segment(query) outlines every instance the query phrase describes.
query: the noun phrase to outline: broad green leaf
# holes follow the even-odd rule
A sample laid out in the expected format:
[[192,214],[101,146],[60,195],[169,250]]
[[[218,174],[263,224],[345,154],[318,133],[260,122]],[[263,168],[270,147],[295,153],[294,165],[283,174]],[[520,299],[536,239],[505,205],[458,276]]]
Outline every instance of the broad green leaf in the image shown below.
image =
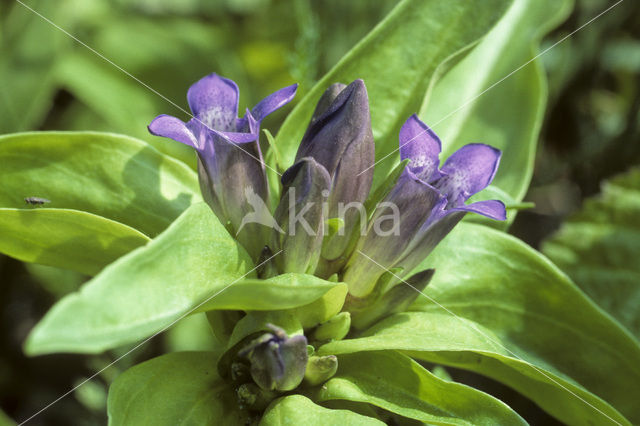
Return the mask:
[[25,208],[24,198],[34,196],[52,200],[46,207],[80,210],[95,214],[131,226],[152,238],[163,230],[191,204],[200,200],[199,188],[196,174],[181,162],[160,153],[144,142],[122,135],[92,132],[33,132],[0,136],[0,207]]
[[[463,0],[451,0],[444,2],[437,0],[404,0],[379,24],[349,52],[316,84],[289,115],[275,138],[286,166],[292,163],[298,146],[317,102],[324,90],[334,82],[348,83],[358,78],[363,79],[367,87],[371,108],[372,123],[376,146],[376,158],[380,159],[398,148],[398,131],[402,123],[413,113],[419,109],[427,89],[436,75],[445,69],[439,65],[459,54],[484,35],[498,21],[512,0],[485,0],[480,8],[476,3]],[[388,159],[376,167],[376,180],[383,179],[393,167],[395,161]],[[400,155],[391,155],[395,160]]]
[[165,338],[166,352],[193,351],[211,350],[222,346],[214,334],[205,314],[200,313],[188,316],[178,322],[167,331]]
[[33,262],[67,269],[94,276],[105,266],[131,251],[150,242],[149,238],[133,228],[111,220],[85,212],[66,209],[35,208],[31,209],[18,209],[0,208],[0,252],[26,262]]
[[255,279],[244,279],[235,283],[210,301],[201,306],[197,311],[220,310],[274,310],[296,308],[313,302],[322,297],[336,287],[347,287],[342,283],[331,282],[306,274],[288,273],[265,280]]
[[252,274],[252,263],[245,251],[227,232],[206,204],[200,203],[191,206],[163,233],[147,245],[137,249],[108,266],[98,275],[82,287],[80,291],[67,296],[57,303],[33,329],[25,345],[26,352],[32,355],[56,352],[96,353],[145,338],[165,328],[192,311],[208,298],[224,292],[226,288],[243,278]]
[[442,380],[405,355],[390,351],[365,352],[339,356],[339,368],[336,376],[323,385],[317,396],[317,400],[322,401],[338,399],[369,403],[405,417],[436,425],[522,425],[526,423],[522,418],[502,402],[489,395],[465,385]]
[[544,244],[543,251],[562,269],[599,305],[635,334],[636,338],[640,338],[640,266],[638,262],[640,255],[640,168],[636,168],[605,183],[599,196],[586,200],[582,210],[570,218],[556,234]]
[[367,350],[395,349],[409,352],[418,358],[479,372],[511,386],[534,401],[549,413],[568,424],[587,424],[597,419],[597,424],[628,423],[616,410],[636,424],[640,419],[636,396],[640,391],[640,347],[633,337],[596,306],[560,271],[544,257],[515,238],[479,225],[461,223],[439,246],[420,268],[435,267],[436,273],[431,283],[410,309],[414,311],[395,315],[375,325],[360,338],[330,343],[321,348],[320,353],[343,353]]
[[130,425],[151,425],[155,426],[172,425],[243,425],[248,416],[239,410],[234,390],[219,378],[215,366],[216,356],[215,352],[177,352],[161,356],[132,367],[120,375],[110,387],[108,397],[109,426]]
[[543,361],[530,361],[536,355],[526,356],[521,352],[517,352],[518,359],[510,353],[511,348],[504,349],[503,342],[489,330],[470,320],[460,320],[447,313],[412,312],[393,315],[368,331],[364,337],[330,343],[320,348],[319,355],[336,354],[393,349],[402,351],[414,358],[478,372],[512,387],[531,399],[555,417],[569,424],[586,424],[596,418],[599,424],[632,424],[609,404],[561,373],[556,372]]
[[547,99],[547,81],[539,59],[521,67],[537,55],[541,37],[565,19],[571,9],[572,2],[568,0],[515,0],[503,18],[474,49],[435,84],[420,110],[420,117],[438,133],[443,143],[443,158],[447,157],[456,149],[471,142],[483,142],[503,150],[503,157],[493,184],[519,202],[524,197],[531,179],[538,137],[545,111]]
[[370,425],[384,425],[384,423],[376,419],[358,414],[348,410],[334,410],[325,408],[315,404],[309,399],[301,395],[290,395],[277,400],[268,408],[260,422],[260,426],[293,426],[297,425],[314,426],[337,425],[351,426]]

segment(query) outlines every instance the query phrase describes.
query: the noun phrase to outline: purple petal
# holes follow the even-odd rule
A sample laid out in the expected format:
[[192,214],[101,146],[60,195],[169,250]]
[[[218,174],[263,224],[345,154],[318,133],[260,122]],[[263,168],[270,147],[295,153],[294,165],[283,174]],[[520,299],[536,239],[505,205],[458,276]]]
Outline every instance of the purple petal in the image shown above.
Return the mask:
[[223,132],[212,130],[212,132],[231,142],[238,144],[242,144],[255,141],[257,140],[257,134],[249,133],[227,132]]
[[247,107],[245,116],[248,124],[248,132],[252,134],[258,135],[260,128],[260,121],[255,119],[253,115],[249,110]]
[[256,134],[260,133],[259,132],[260,124],[253,116],[250,110],[247,108],[245,112],[245,116],[241,118],[236,118],[236,126],[237,132]]
[[411,171],[421,180],[428,182],[438,170],[439,160],[439,155],[441,151],[441,142],[436,134],[414,114],[405,122],[400,131],[399,137],[400,145],[400,153],[402,160],[409,158],[411,161],[408,166]]
[[208,148],[214,139],[219,140],[223,143],[234,144],[243,144],[256,141],[258,138],[258,133],[225,132],[206,127],[202,122],[196,119],[192,119],[187,123],[187,127],[191,130],[196,137],[198,141],[199,150],[204,151],[208,151]]
[[498,167],[501,155],[501,151],[488,145],[482,144],[469,144],[464,146],[452,154],[447,160],[441,170],[445,176],[438,180],[434,185],[444,193],[450,201],[455,203],[460,199],[465,200],[474,194],[480,191],[489,185],[493,179]]
[[258,103],[251,111],[252,114],[259,123],[268,115],[291,101],[295,95],[298,85],[296,84],[281,89],[271,94]]
[[440,203],[433,208],[431,217],[427,220],[416,234],[411,244],[406,250],[402,258],[396,265],[404,268],[405,271],[411,271],[423,261],[431,252],[448,234],[463,217],[468,212],[477,213],[488,217],[495,220],[506,220],[506,210],[504,205],[501,201],[495,200],[478,201],[467,206],[463,205],[459,207],[445,209],[446,203],[446,199],[444,203]]
[[466,206],[462,206],[450,209],[447,211],[462,211],[476,213],[490,218],[496,220],[506,220],[506,210],[505,206],[503,202],[498,200],[488,200],[476,202]]
[[196,118],[202,121],[204,125],[210,128],[225,131],[235,130],[235,120],[237,116],[239,92],[237,85],[232,81],[213,73],[204,77],[190,87],[187,94],[188,103],[192,111]]
[[158,136],[167,137],[197,149],[199,148],[197,140],[194,135],[184,122],[177,118],[163,114],[158,116],[148,125],[148,129],[151,134]]

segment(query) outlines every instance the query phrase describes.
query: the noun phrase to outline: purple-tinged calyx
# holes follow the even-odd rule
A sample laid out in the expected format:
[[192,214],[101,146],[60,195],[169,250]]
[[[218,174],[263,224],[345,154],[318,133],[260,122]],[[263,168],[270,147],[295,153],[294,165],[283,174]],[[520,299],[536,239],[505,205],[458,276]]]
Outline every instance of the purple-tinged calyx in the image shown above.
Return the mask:
[[189,88],[187,95],[188,102],[194,117],[186,123],[175,117],[164,115],[157,116],[148,127],[152,134],[169,138],[195,148],[198,158],[198,171],[201,190],[205,200],[223,223],[230,223],[233,232],[239,232],[237,237],[254,258],[258,256],[268,235],[268,229],[256,223],[242,225],[242,219],[247,214],[256,211],[256,202],[268,206],[269,194],[264,162],[258,141],[261,121],[269,114],[291,101],[296,93],[297,85],[288,86],[273,93],[261,101],[251,110],[247,109],[243,118],[238,118],[238,107],[239,89],[233,81],[213,73],[204,77]]
[[[357,298],[365,297],[373,291],[379,278],[389,269],[399,270],[403,274],[408,274],[419,264],[468,212],[477,213],[496,220],[506,220],[506,210],[504,204],[497,200],[482,201],[466,205],[466,200],[490,184],[497,170],[501,154],[499,150],[484,144],[473,144],[465,145],[450,156],[443,166],[439,168],[439,155],[441,151],[441,143],[437,135],[413,114],[404,124],[399,135],[401,160],[410,159],[409,163],[393,188],[375,210],[368,227],[367,234],[360,239],[344,273],[344,281],[348,283],[350,293]],[[389,226],[385,227],[384,221],[388,218]],[[393,220],[394,213],[398,220]],[[396,229],[390,228],[395,223]]]
[[239,356],[247,359],[251,363],[250,373],[255,383],[263,390],[289,391],[295,389],[303,380],[308,359],[307,340],[304,335],[288,336],[284,330],[276,326],[268,324],[270,332],[266,333],[254,340],[246,347],[239,352]]

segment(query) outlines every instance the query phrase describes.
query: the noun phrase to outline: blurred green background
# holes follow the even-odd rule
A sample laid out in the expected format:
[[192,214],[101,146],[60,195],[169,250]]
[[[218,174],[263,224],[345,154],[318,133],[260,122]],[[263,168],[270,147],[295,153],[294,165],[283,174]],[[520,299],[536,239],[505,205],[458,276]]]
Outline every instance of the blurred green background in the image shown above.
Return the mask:
[[[236,81],[241,89],[240,108],[249,106],[278,88],[299,81],[298,99],[397,3],[392,0],[216,0],[58,0],[24,1],[27,5],[113,62],[109,63],[14,0],[0,1],[0,134],[32,130],[99,130],[130,135],[146,140],[160,150],[194,164],[194,154],[182,145],[150,136],[145,127],[157,114],[166,113],[188,119],[180,110],[121,71],[125,71],[186,110],[185,94],[189,85],[212,70]],[[510,231],[536,248],[582,205],[584,199],[599,192],[601,182],[640,163],[640,2],[629,0],[542,56],[549,75],[550,98],[533,181],[527,199],[537,207],[520,213]],[[21,345],[28,332],[58,297],[76,289],[85,279],[75,273],[24,263],[0,256],[0,408],[12,419],[25,419],[127,351],[127,347],[98,356],[54,355],[30,359],[22,356]],[[102,424],[106,422],[105,393],[112,378],[132,364],[165,351],[206,348],[212,338],[202,317],[195,315],[114,365],[51,408],[36,424]],[[485,378],[452,370],[453,377],[497,395],[532,423],[554,424],[551,419],[518,394]],[[555,43],[611,4],[605,0],[579,0],[569,19],[545,39],[542,49]],[[268,119],[264,125],[275,134],[291,105]]]

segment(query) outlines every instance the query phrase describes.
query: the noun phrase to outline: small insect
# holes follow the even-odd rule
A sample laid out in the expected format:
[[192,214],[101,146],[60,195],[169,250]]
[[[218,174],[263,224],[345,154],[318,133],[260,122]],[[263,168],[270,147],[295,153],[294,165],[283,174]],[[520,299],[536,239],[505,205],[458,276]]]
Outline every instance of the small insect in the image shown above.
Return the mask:
[[28,198],[24,198],[24,200],[26,204],[35,205],[44,205],[42,204],[50,203],[51,201],[47,199],[38,197],[26,197]]

